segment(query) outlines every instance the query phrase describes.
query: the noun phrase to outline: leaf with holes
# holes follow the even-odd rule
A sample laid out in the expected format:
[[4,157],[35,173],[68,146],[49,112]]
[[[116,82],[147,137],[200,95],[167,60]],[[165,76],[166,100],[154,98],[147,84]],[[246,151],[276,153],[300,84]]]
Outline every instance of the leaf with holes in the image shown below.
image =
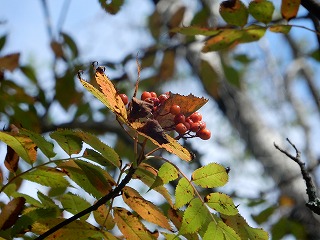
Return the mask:
[[118,207],[113,209],[115,222],[122,233],[126,239],[138,240],[142,240],[146,239],[147,240],[151,240],[153,239],[149,233],[148,232],[146,228],[139,220],[139,219],[130,212],[123,208]]
[[223,1],[220,5],[220,7],[219,12],[221,16],[228,24],[242,27],[247,24],[248,16],[248,10],[246,6],[239,0],[234,0],[232,1]]
[[158,208],[152,203],[144,199],[137,191],[130,187],[127,186],[123,188],[123,190],[122,197],[125,203],[132,209],[136,212],[145,220],[160,226],[169,230],[171,230],[170,224],[169,224],[168,220]]
[[228,182],[228,174],[226,170],[226,168],[219,164],[215,163],[211,163],[207,165],[197,169],[192,173],[192,181],[196,184],[202,187],[207,188],[211,188],[220,187],[224,185]]
[[210,208],[211,208],[223,214],[228,215],[234,215],[238,213],[238,209],[235,206],[232,199],[227,195],[223,193],[215,192],[216,193],[211,193],[204,198],[204,200]]
[[188,203],[194,198],[195,194],[194,188],[192,186],[188,181],[186,178],[181,178],[179,181],[177,186],[175,190],[175,207],[178,208],[182,207],[183,206]]
[[248,8],[249,12],[256,20],[261,22],[267,24],[272,21],[272,16],[275,8],[272,2],[265,0],[253,0],[255,1],[251,1]]
[[194,198],[189,204],[187,208],[184,213],[182,223],[180,228],[179,231],[181,234],[191,233],[195,233],[196,231],[200,229],[205,222],[207,218],[206,217],[208,214],[208,210],[204,204],[203,204],[199,198]]

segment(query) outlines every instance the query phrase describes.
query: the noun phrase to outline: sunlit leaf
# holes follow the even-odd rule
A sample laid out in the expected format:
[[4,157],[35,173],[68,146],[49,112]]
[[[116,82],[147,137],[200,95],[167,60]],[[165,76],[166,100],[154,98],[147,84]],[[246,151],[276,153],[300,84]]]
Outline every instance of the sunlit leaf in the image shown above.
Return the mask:
[[[66,239],[70,240],[89,239],[103,239],[103,235],[99,229],[87,222],[80,220],[75,220],[52,234],[45,239]],[[65,219],[59,218],[54,218],[50,219],[40,219],[31,225],[31,229],[34,233],[38,234],[42,234],[63,221]]]
[[243,217],[239,214],[232,216],[230,216],[224,215],[222,213],[221,217],[224,223],[228,225],[230,227],[239,235],[241,239],[247,239],[264,240],[268,240],[269,238],[268,233],[262,229],[260,228],[253,228],[249,226]]
[[206,219],[206,215],[208,214],[208,210],[199,198],[194,198],[189,204],[187,208],[184,213],[182,223],[179,232],[183,234],[188,233],[193,233],[195,232],[205,223]]
[[250,26],[241,30],[242,34],[242,35],[239,40],[239,43],[247,43],[257,41],[262,37],[263,37],[266,31],[266,27],[264,27],[257,25],[250,25]]
[[195,194],[194,190],[192,186],[188,181],[186,178],[181,178],[179,181],[177,186],[175,190],[175,207],[178,208],[182,207],[183,206],[188,203],[194,198]]
[[178,27],[171,30],[171,32],[176,32],[184,35],[191,36],[199,35],[208,36],[213,36],[221,32],[221,30],[219,29],[205,28],[197,26],[189,26],[187,27]]
[[[141,163],[133,176],[134,179],[138,179],[148,186],[150,188],[155,181],[157,176],[157,170],[150,165],[143,163],[142,164]],[[159,193],[166,199],[168,203],[172,206],[172,203],[171,196],[167,189],[163,186],[158,186],[152,189],[156,191]]]
[[[210,224],[209,224],[206,232],[204,235],[203,240],[219,239],[232,240],[238,240],[242,239],[237,235],[235,231],[220,220],[216,223],[217,222],[210,222]],[[214,238],[211,237],[214,236]]]
[[[60,199],[62,205],[64,209],[65,210],[73,214],[76,214],[87,208],[91,206],[91,204],[81,197],[72,193],[68,192],[69,193],[64,194]],[[86,214],[79,219],[84,220],[86,220],[89,216],[91,214]]]
[[2,141],[12,148],[20,157],[30,164],[34,163],[36,160],[37,153],[36,152],[36,147],[32,140],[28,137],[26,136],[22,136],[5,132],[0,132],[0,141]]
[[197,169],[192,173],[192,181],[196,184],[202,187],[207,188],[211,188],[220,187],[224,185],[228,182],[228,174],[226,170],[222,165],[215,163],[211,163],[207,165]]
[[123,208],[118,207],[114,209],[114,215],[115,221],[119,229],[122,233],[126,239],[139,240],[149,239],[151,240],[153,239],[145,227],[139,220],[139,219],[130,212]]
[[66,174],[54,168],[48,167],[42,166],[44,167],[40,167],[21,175],[21,178],[34,182],[35,182],[41,185],[51,187],[69,187],[69,182],[63,177],[67,175]]
[[12,72],[15,69],[19,66],[19,63],[20,53],[12,53],[14,54],[10,54],[0,57],[0,69],[6,69]]
[[282,17],[286,19],[288,21],[296,16],[298,12],[301,1],[302,0],[282,0],[281,5],[281,11]]
[[28,136],[36,145],[45,155],[46,157],[51,158],[55,156],[56,154],[54,151],[54,147],[53,143],[47,141],[42,135],[31,131],[26,129],[19,129],[19,132],[20,134]]
[[239,39],[243,34],[240,30],[236,29],[225,29],[218,34],[212,37],[208,40],[206,41],[204,46],[202,50],[202,52],[216,51],[220,50],[225,49],[231,46],[235,43],[235,41]]
[[255,1],[251,1],[248,8],[249,12],[256,20],[266,24],[272,21],[272,16],[275,8],[272,2],[265,0],[253,0]]
[[215,192],[216,193],[211,193],[204,198],[204,200],[210,208],[211,208],[223,214],[228,215],[234,215],[238,213],[238,209],[235,206],[232,199],[227,195],[223,193]]
[[269,26],[268,30],[269,29],[272,32],[279,33],[288,34],[290,31],[292,27],[293,26],[287,25],[277,24],[275,25]]
[[156,179],[154,183],[151,188],[155,188],[154,187],[169,183],[169,182],[174,180],[178,178],[179,177],[179,173],[177,169],[171,164],[167,162],[165,162],[160,168]]
[[5,230],[9,228],[13,225],[14,225],[17,220],[19,215],[23,209],[25,203],[25,199],[22,197],[19,197],[12,199],[10,202],[3,207],[1,212],[0,215],[0,230]]
[[96,222],[107,229],[108,230],[114,229],[113,228],[115,224],[112,214],[110,213],[110,209],[105,205],[100,205],[97,210],[93,211],[93,214]]
[[125,203],[132,209],[136,212],[145,220],[151,222],[169,230],[171,230],[168,220],[163,214],[154,204],[149,201],[145,200],[137,191],[130,187],[127,186],[123,188],[123,190],[122,197]]
[[64,151],[70,156],[73,154],[77,154],[81,151],[82,147],[82,143],[81,139],[77,136],[76,135],[74,131],[65,129],[61,129],[54,132],[50,133],[50,137],[57,141],[57,142]]
[[219,12],[221,16],[228,24],[237,26],[241,26],[241,27],[247,24],[248,16],[248,10],[246,6],[239,0],[229,0],[227,1],[223,1],[220,5],[220,7]]
[[108,13],[112,14],[116,14],[120,9],[124,2],[124,0],[113,0],[109,1],[105,0],[99,0],[99,2],[102,8],[108,12]]

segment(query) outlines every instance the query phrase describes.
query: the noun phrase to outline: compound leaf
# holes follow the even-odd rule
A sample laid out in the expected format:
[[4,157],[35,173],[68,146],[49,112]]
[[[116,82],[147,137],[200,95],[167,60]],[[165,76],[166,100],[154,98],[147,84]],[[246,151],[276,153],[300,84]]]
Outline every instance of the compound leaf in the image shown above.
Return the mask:
[[222,165],[215,163],[211,163],[207,165],[197,169],[192,173],[192,181],[196,184],[202,187],[207,188],[211,188],[220,187],[224,185],[228,182],[228,175],[226,169]]
[[126,239],[141,240],[151,240],[153,239],[145,227],[139,220],[139,219],[130,212],[123,208],[117,207],[118,208],[114,208],[114,218],[117,225],[119,229],[122,233]]
[[[73,214],[76,214],[87,208],[91,206],[90,203],[81,197],[72,193],[68,192],[69,193],[64,194],[60,199],[62,205],[64,209],[65,210]],[[79,219],[84,220],[86,220],[89,216],[91,214],[86,214]]]
[[123,188],[123,192],[122,197],[125,203],[132,209],[136,212],[145,220],[151,222],[169,230],[171,230],[168,220],[158,208],[152,203],[144,199],[137,191],[130,187],[127,186]]
[[210,208],[211,208],[223,214],[228,215],[234,215],[238,213],[238,209],[235,206],[232,199],[227,195],[223,193],[215,192],[216,193],[211,193],[204,198],[204,200]]

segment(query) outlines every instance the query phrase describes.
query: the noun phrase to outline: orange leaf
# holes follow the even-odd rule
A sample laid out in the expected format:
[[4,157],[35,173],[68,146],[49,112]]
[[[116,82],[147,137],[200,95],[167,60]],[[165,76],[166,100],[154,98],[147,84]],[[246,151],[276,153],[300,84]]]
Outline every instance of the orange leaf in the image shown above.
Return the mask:
[[288,21],[293,18],[296,17],[297,13],[298,12],[301,0],[282,0],[281,7],[281,11],[282,17],[286,19]]
[[158,225],[166,229],[171,230],[170,224],[169,224],[168,220],[158,208],[152,203],[144,199],[137,191],[130,187],[126,186],[127,187],[124,187],[122,196],[125,203],[136,212],[145,220]]

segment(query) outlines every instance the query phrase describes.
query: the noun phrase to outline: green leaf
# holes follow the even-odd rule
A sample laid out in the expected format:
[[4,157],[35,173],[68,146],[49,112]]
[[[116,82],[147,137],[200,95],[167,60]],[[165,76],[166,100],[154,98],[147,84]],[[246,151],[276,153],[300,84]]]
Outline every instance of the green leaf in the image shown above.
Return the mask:
[[179,177],[179,173],[177,169],[171,164],[167,162],[165,162],[160,168],[158,172],[158,174],[155,181],[151,187],[152,188],[166,184],[178,178]]
[[215,239],[236,240],[241,240],[241,238],[237,235],[235,231],[220,220],[216,223],[217,222],[210,222],[210,224],[209,224],[206,232],[204,235],[203,240],[211,240],[213,235],[214,236],[215,236],[214,240]]
[[222,59],[222,65],[225,76],[229,83],[238,88],[239,90],[241,87],[241,80],[240,76],[239,71],[235,69],[235,68],[230,65],[225,64],[225,63]]
[[79,53],[77,45],[73,39],[72,40],[71,36],[65,33],[62,32],[60,33],[64,40],[64,43],[68,46],[72,53],[72,58],[74,58],[78,57]]
[[219,90],[220,86],[219,75],[218,73],[209,62],[205,60],[201,60],[200,67],[200,78],[205,89],[213,98],[217,99],[219,96]]
[[301,1],[302,0],[282,0],[281,5],[281,11],[282,17],[286,19],[288,21],[293,18],[295,18],[298,12]]
[[205,42],[205,44],[202,50],[202,52],[218,51],[219,50],[225,49],[233,45],[243,34],[240,30],[236,29],[224,29],[224,30],[219,33],[220,34],[215,35]]
[[268,29],[272,32],[279,33],[288,34],[290,31],[292,26],[288,25],[277,24],[270,26],[269,27]]
[[274,213],[277,208],[274,206],[270,206],[259,213],[254,215],[253,214],[251,215],[253,220],[260,225],[268,220],[273,213]]
[[229,216],[221,214],[221,219],[222,217],[223,222],[233,229],[240,237],[242,239],[247,239],[264,240],[268,240],[269,238],[268,234],[267,232],[260,228],[253,228],[249,226],[243,217],[239,214],[233,216]]
[[35,145],[30,138],[25,136],[15,135],[14,136],[9,133],[3,132],[0,131],[0,141],[2,141],[9,146],[23,159],[28,163],[31,164],[35,162],[36,160],[36,156],[37,154],[35,149]]
[[171,32],[179,33],[184,35],[191,36],[199,35],[208,36],[213,36],[218,34],[222,31],[220,29],[206,28],[195,26],[189,26],[187,27],[178,27],[171,30]]
[[181,227],[180,227],[179,231],[181,234],[192,233],[193,233],[200,229],[203,224],[205,223],[206,219],[206,215],[208,214],[208,210],[199,198],[194,198],[190,203],[184,213]]
[[51,158],[55,156],[56,154],[54,151],[54,144],[50,142],[47,141],[42,135],[31,131],[26,129],[19,129],[19,133],[28,137],[37,145],[44,154],[46,157]]
[[255,1],[251,1],[248,8],[249,12],[257,21],[267,24],[272,21],[272,16],[275,8],[272,2],[265,0],[253,0]]
[[226,169],[222,165],[215,163],[210,163],[210,164],[195,170],[192,174],[192,181],[196,184],[202,187],[207,188],[211,188],[220,187],[224,185],[228,182],[228,175]]
[[34,182],[35,182],[41,185],[51,187],[68,187],[69,183],[64,177],[66,174],[54,168],[48,167],[40,167],[36,169],[21,175],[21,178]]
[[95,188],[104,195],[108,194],[111,190],[113,188],[111,187],[116,185],[116,183],[114,180],[107,171],[104,170],[99,167],[88,162],[83,161],[79,160],[74,160],[75,163],[81,168],[88,179]]
[[228,24],[242,27],[247,24],[248,16],[248,10],[246,6],[239,0],[231,0],[233,1],[228,0],[230,1],[225,1],[220,4],[220,7],[219,12],[221,16]]
[[226,215],[234,215],[238,213],[238,209],[235,206],[232,199],[227,195],[223,193],[216,192],[208,195],[204,198],[204,200],[210,208],[219,212]]
[[16,191],[15,191],[10,195],[15,198],[19,197],[23,197],[26,201],[26,203],[28,203],[33,206],[37,207],[41,207],[43,206],[39,201],[28,195],[23,193],[20,193]]
[[58,208],[58,207],[53,200],[54,199],[52,199],[49,197],[45,195],[39,191],[38,190],[37,195],[42,204],[42,207],[54,207]]
[[7,35],[4,35],[0,37],[0,51],[1,51],[5,44],[6,43]]
[[75,131],[62,129],[51,133],[50,136],[52,138],[57,141],[57,142],[64,151],[70,156],[73,154],[77,154],[81,151],[82,147],[82,141],[75,133]]
[[[93,158],[89,160],[97,160],[96,162],[102,165],[103,166],[110,166],[110,164],[114,165],[116,167],[120,167],[121,164],[119,155],[115,152],[115,150],[104,143],[96,136],[92,134],[85,132],[81,131],[77,131],[76,130],[75,135],[80,138],[86,143],[89,145],[101,154],[104,158],[104,161],[100,158],[94,158],[98,156],[96,155],[91,151],[88,152],[91,153],[93,157]],[[106,163],[105,159],[106,160],[108,161]],[[101,160],[103,161],[98,161]]]
[[85,190],[88,194],[90,194],[96,198],[100,198],[104,195],[99,191],[97,189],[94,183],[91,183],[86,174],[75,162],[74,160],[70,160],[68,161],[60,162],[57,166],[65,171],[72,181],[73,181],[80,187]]
[[124,2],[124,0],[113,0],[109,1],[105,0],[99,0],[99,2],[102,8],[106,11],[111,14],[116,14],[120,9]]
[[299,222],[297,222],[290,220],[287,218],[284,217],[282,218],[272,226],[271,232],[272,236],[271,235],[272,239],[281,239],[285,237],[288,233],[292,234],[295,238],[296,239],[308,239],[305,227]]
[[242,35],[239,40],[240,43],[247,43],[257,41],[262,37],[263,37],[265,33],[267,28],[265,27],[260,26],[256,25],[252,25],[242,30],[241,29]]
[[118,208],[114,208],[114,215],[115,221],[119,229],[122,233],[124,235],[125,239],[142,239],[140,240],[148,239],[152,240],[153,239],[149,233],[148,232],[146,228],[139,220],[139,219],[130,212],[123,208],[117,207]]
[[[89,239],[103,239],[103,235],[100,231],[100,229],[99,229],[87,222],[80,220],[75,220],[62,228],[56,231],[54,234],[55,239],[66,239],[70,240]],[[34,223],[32,225],[31,230],[36,234],[42,234],[63,221],[65,219],[59,218],[53,218],[49,219],[40,219]]]
[[[133,179],[138,179],[151,188],[151,187],[155,181],[157,176],[157,170],[150,165],[143,163],[142,164],[141,163],[133,176]],[[168,203],[172,206],[172,201],[171,196],[167,189],[163,186],[158,186],[152,189],[156,191],[159,193],[166,199]]]
[[194,190],[192,186],[188,181],[186,178],[181,178],[179,181],[175,191],[175,207],[178,208],[182,207],[183,206],[188,203],[194,198],[195,194]]
[[36,73],[32,67],[28,65],[24,65],[26,66],[20,66],[20,70],[24,73],[24,75],[30,79],[34,84],[37,84],[38,82],[37,78]]
[[[91,204],[81,197],[72,193],[68,192],[69,193],[64,194],[60,199],[62,205],[64,209],[65,210],[73,214],[76,214],[87,208],[91,206]],[[85,215],[80,218],[81,220],[85,220],[89,217],[90,213]]]

